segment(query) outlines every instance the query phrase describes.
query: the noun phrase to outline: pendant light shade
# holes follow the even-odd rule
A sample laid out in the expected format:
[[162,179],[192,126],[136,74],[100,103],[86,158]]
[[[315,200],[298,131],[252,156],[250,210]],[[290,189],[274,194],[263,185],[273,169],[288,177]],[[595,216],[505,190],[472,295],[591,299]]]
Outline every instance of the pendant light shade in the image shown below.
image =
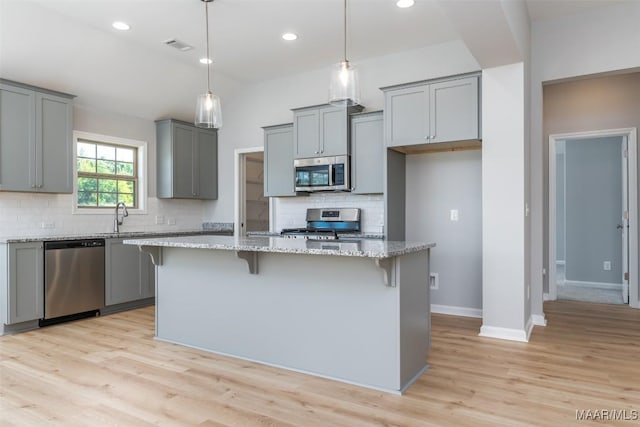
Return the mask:
[[213,128],[217,129],[222,127],[222,117],[220,99],[218,96],[209,91],[206,93],[198,95],[197,100],[196,111],[195,126],[203,128]]
[[349,106],[360,104],[359,84],[358,80],[357,69],[347,60],[347,0],[344,0],[344,60],[334,66],[332,70],[329,91],[329,102],[334,105]]
[[346,60],[333,66],[330,85],[330,103],[336,105],[350,106],[359,104],[359,90],[357,69]]
[[207,67],[207,91],[197,96],[195,126],[203,128],[213,128],[218,129],[222,127],[222,116],[220,98],[211,91],[210,78],[211,74],[210,69],[211,57],[209,53],[209,34],[208,11],[208,4],[214,0],[201,0],[205,5],[205,16]]

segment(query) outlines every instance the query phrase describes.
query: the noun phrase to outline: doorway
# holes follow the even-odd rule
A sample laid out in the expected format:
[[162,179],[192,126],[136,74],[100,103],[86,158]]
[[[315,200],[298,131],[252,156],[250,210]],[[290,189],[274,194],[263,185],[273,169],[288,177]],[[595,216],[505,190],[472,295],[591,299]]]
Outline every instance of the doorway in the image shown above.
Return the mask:
[[242,149],[235,150],[235,225],[234,229],[236,235],[244,236],[249,232],[268,232],[270,228],[270,203],[268,198],[264,197],[264,152],[262,147]]
[[567,299],[614,304],[626,304],[638,301],[637,203],[636,129],[621,129],[617,130],[550,135],[549,143],[549,299]]

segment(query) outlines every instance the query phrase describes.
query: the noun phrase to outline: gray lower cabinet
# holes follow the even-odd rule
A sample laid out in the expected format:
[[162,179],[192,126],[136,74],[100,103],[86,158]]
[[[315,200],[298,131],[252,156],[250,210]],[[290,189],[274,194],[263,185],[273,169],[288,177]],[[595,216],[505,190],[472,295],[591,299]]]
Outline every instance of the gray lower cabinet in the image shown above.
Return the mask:
[[356,114],[351,116],[351,142],[352,148],[351,163],[352,193],[357,194],[383,193],[384,189],[383,176],[383,152],[384,148],[383,139],[383,114],[381,110],[376,112]]
[[387,147],[397,147],[431,143],[438,143],[480,139],[480,115],[479,74],[429,82],[421,82],[383,88],[385,96],[385,139]]
[[188,123],[172,119],[156,121],[157,155],[157,198],[175,198],[216,200],[218,196],[218,156],[217,131],[212,129],[202,129]]
[[293,124],[275,125],[264,128],[264,197],[295,196],[294,166],[293,141]]
[[44,305],[43,301],[44,293],[44,259],[42,242],[30,242],[28,243],[10,243],[0,245],[0,269],[1,301],[4,306],[0,313],[3,313],[2,322],[7,325],[40,319],[43,317]]
[[140,252],[137,246],[124,245],[121,238],[105,239],[105,306],[130,302],[155,296],[155,269],[148,254]]
[[0,79],[0,190],[30,192],[73,193],[73,177],[72,104],[73,96],[46,90]]
[[362,111],[363,106],[343,107],[337,107],[327,104],[316,106],[294,109],[293,139],[295,159],[304,158],[344,155],[348,155],[350,150],[349,141],[349,114],[356,113]]

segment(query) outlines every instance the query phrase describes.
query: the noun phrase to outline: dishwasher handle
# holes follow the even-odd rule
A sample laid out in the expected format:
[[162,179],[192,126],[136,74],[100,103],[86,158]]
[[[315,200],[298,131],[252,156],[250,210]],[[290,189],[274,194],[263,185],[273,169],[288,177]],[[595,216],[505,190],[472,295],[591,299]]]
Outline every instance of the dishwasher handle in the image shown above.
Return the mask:
[[48,250],[65,249],[84,248],[101,247],[105,246],[105,239],[90,239],[88,240],[75,240],[55,241],[45,242],[44,247],[45,251]]

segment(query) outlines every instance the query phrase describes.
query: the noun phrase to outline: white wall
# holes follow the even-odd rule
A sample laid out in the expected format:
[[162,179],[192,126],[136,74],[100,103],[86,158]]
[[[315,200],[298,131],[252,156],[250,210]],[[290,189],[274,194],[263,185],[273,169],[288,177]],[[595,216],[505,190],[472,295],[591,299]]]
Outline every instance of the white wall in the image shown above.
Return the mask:
[[[326,103],[328,97],[329,67],[323,69],[264,82],[248,87],[236,94],[232,100],[222,100],[225,125],[219,133],[219,175],[220,179],[219,200],[206,204],[205,217],[208,221],[231,222],[234,214],[233,203],[234,198],[233,179],[233,153],[236,148],[254,147],[263,146],[263,126],[292,122],[292,108]],[[461,42],[449,42],[434,46],[371,59],[356,64],[360,71],[361,101],[368,111],[377,110],[383,108],[383,96],[379,88],[384,86],[474,71],[479,69],[478,64]]]
[[480,335],[517,340],[528,340],[526,322],[528,318],[525,308],[526,295],[525,276],[525,143],[525,86],[524,63],[517,63],[483,70],[482,80],[483,142],[482,162],[483,270],[483,324]]
[[[148,142],[148,184],[149,195],[146,214],[131,214],[125,220],[122,231],[157,231],[166,232],[201,229],[202,225],[202,202],[185,200],[161,200],[155,198],[155,150],[155,125],[153,121],[74,106],[74,129],[87,132],[144,141]],[[113,232],[113,212],[109,210],[100,215],[72,214],[73,196],[64,194],[45,194],[0,192],[0,236],[67,235],[90,233]],[[165,224],[155,225],[156,215],[164,216]],[[176,225],[166,225],[168,218],[175,219]],[[43,224],[53,224],[55,228],[42,228]]]
[[530,162],[532,199],[531,226],[532,241],[531,248],[531,279],[532,287],[531,310],[534,315],[542,315],[543,283],[547,277],[543,277],[544,219],[548,213],[544,208],[548,192],[547,172],[544,166],[544,148],[548,143],[543,139],[542,106],[542,86],[543,82],[640,67],[640,2],[629,2],[619,5],[588,10],[583,13],[535,23],[532,28],[531,104],[531,133],[532,149]]

